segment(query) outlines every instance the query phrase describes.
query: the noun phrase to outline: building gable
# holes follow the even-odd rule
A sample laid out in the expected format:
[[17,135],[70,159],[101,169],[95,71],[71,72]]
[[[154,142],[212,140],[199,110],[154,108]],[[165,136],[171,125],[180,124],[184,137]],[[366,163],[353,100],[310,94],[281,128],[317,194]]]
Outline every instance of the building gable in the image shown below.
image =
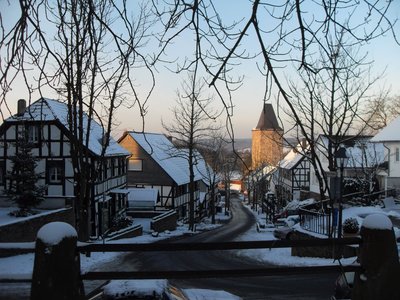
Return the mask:
[[[165,171],[152,157],[152,156],[145,151],[130,134],[126,134],[119,140],[119,144],[131,153],[131,155],[128,161],[128,184],[142,185],[146,184],[155,185],[172,185],[177,183],[171,177]],[[141,169],[134,170],[130,170],[129,165],[134,160],[141,162]]]

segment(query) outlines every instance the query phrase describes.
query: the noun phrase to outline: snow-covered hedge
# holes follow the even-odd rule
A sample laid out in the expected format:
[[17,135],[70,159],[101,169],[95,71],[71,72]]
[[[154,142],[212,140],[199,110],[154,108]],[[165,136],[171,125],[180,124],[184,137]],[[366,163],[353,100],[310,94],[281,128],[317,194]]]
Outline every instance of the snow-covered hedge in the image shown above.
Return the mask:
[[358,233],[359,229],[359,224],[356,218],[347,218],[343,223],[343,232],[346,233]]

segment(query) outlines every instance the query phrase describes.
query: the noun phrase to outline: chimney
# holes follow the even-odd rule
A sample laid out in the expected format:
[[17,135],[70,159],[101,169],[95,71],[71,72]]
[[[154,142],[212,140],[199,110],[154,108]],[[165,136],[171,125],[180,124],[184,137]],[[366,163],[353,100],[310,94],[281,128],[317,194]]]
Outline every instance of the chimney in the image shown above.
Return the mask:
[[19,99],[17,103],[17,116],[20,116],[24,115],[26,108],[26,100],[24,99]]
[[302,138],[301,145],[302,143],[302,148],[304,151],[307,147],[307,139],[306,138]]

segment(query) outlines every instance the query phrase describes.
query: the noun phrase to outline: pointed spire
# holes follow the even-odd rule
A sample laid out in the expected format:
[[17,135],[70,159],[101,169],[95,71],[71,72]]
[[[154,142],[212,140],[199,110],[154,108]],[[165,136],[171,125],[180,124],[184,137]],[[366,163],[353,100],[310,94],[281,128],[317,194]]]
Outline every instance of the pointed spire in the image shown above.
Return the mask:
[[282,129],[279,125],[272,105],[273,104],[265,103],[258,122],[256,129],[263,130],[271,130],[282,131]]

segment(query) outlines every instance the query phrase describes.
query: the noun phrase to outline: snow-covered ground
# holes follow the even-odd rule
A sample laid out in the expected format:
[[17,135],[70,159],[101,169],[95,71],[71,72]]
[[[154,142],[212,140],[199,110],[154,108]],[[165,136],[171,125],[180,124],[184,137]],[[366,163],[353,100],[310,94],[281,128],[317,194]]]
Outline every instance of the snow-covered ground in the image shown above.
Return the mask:
[[[257,260],[279,265],[292,266],[317,265],[323,265],[338,264],[331,259],[296,257],[291,256],[291,248],[275,248],[273,249],[262,249],[242,250],[238,251],[239,255],[247,256]],[[161,233],[156,237],[151,235],[150,224],[149,219],[134,219],[134,225],[141,224],[143,227],[144,234],[138,237],[105,242],[110,243],[151,243],[160,240],[193,233],[187,230],[187,225],[179,225],[175,231],[169,231]],[[12,274],[16,276],[23,275],[28,276],[32,273],[33,263],[33,254],[27,254],[10,257],[0,258],[0,278]],[[378,213],[397,218],[400,220],[400,213],[396,210],[391,210],[387,211],[379,207],[354,207],[343,210],[343,220],[355,216],[361,225],[366,216],[374,213]],[[110,252],[112,253],[92,253],[90,257],[81,256],[82,272],[90,271],[96,265],[113,260],[117,256],[122,254]],[[267,228],[258,232],[255,226],[247,232],[236,239],[240,241],[267,240],[274,240],[273,232],[273,228]],[[212,229],[222,225],[218,224],[213,225],[208,219],[204,222],[196,226],[197,232]],[[15,218],[7,216],[7,210],[0,209],[0,224],[15,220]],[[265,216],[254,212],[260,223],[265,223]],[[216,216],[217,221],[223,220],[227,218],[222,212]],[[350,263],[354,261],[354,258],[343,259],[341,263]],[[400,231],[395,227],[396,236]]]
[[[326,265],[336,265],[340,262],[331,259],[296,257],[291,256],[291,248],[276,248],[274,249],[265,249],[239,250],[237,254],[253,258],[261,262],[268,262],[276,265],[293,266]],[[34,258],[33,254],[26,254],[10,257],[0,258],[0,278],[30,278],[32,273]],[[134,219],[134,225],[141,224],[143,227],[144,234],[138,237],[113,241],[106,241],[106,243],[149,243],[169,238],[186,234],[194,234],[187,229],[187,225],[181,225],[174,231],[161,233],[155,237],[151,234],[149,219]],[[343,210],[343,220],[350,217],[356,217],[361,225],[366,216],[377,213],[392,217],[400,220],[400,210],[394,209],[386,210],[379,207],[354,207]],[[90,257],[81,254],[81,259],[82,271],[86,272],[102,263],[112,261],[122,253],[92,253]],[[274,240],[273,232],[273,228],[266,228],[258,232],[255,226],[236,239],[240,241],[269,240]],[[196,230],[199,232],[221,226],[220,224],[212,225],[209,219],[202,223],[197,225]],[[3,210],[0,210],[0,225],[8,222],[11,217],[6,216]],[[265,223],[265,215],[262,215],[257,212],[253,212],[260,223]],[[356,259],[354,258],[341,259],[341,264],[351,264]],[[217,222],[227,218],[222,212],[216,216]],[[398,228],[394,228],[397,234],[399,232]]]
[[[269,249],[259,249],[239,250],[237,254],[254,259],[261,262],[267,262],[275,265],[288,266],[304,266],[333,265],[337,265],[339,262],[332,259],[328,259],[313,257],[301,257],[291,256],[291,248],[273,248]],[[274,227],[262,229],[258,232],[255,226],[236,240],[242,241],[276,240],[273,234]],[[265,223],[265,216],[255,212],[253,212],[259,223],[261,224]],[[341,259],[342,264],[349,264],[354,262],[355,258]]]

